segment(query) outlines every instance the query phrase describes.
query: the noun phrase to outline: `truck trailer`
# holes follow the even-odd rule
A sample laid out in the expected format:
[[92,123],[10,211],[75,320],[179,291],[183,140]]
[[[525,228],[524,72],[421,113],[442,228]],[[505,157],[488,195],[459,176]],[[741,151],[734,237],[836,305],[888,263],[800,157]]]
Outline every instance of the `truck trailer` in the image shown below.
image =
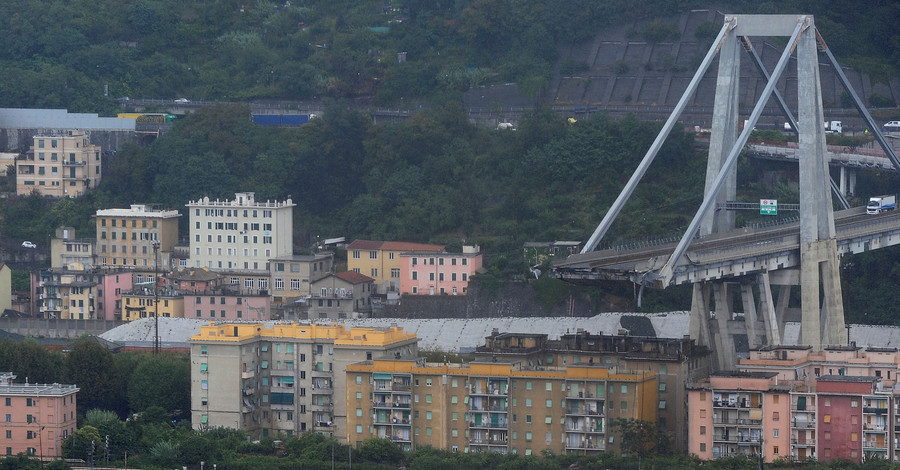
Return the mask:
[[867,207],[867,214],[873,215],[888,211],[893,211],[896,207],[896,195],[883,195],[879,196],[870,197]]

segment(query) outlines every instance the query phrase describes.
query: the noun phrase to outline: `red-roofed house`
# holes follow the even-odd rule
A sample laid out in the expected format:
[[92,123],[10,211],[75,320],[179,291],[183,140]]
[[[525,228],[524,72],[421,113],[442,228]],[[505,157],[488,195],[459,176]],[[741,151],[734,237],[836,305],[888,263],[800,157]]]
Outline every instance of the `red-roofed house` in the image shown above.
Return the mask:
[[352,271],[348,271],[328,275],[323,278],[311,283],[311,297],[309,301],[308,319],[322,318],[337,319],[352,318],[358,316],[367,316],[371,311],[371,295],[374,289],[374,278]]
[[400,253],[437,252],[445,252],[445,246],[419,243],[391,241],[354,240],[347,248],[348,258],[348,270],[367,275],[374,279],[377,293],[402,292],[401,272],[402,266]]

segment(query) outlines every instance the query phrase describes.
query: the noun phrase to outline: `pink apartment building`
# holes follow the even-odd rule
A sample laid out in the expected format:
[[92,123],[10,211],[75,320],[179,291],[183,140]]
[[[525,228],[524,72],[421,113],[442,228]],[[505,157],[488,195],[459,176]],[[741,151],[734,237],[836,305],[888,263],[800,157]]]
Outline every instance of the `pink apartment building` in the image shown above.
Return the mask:
[[470,277],[483,266],[483,257],[478,246],[463,246],[463,253],[431,252],[413,252],[400,254],[402,283],[400,294],[405,295],[466,295]]
[[4,438],[3,453],[8,456],[23,453],[40,457],[61,457],[61,443],[77,429],[76,420],[76,395],[79,390],[75,385],[11,383],[17,377],[10,372],[0,373],[0,404],[4,418],[0,423],[0,433]]
[[710,459],[732,456],[744,456],[771,462],[778,459],[789,458],[791,446],[791,405],[790,384],[779,382],[777,373],[757,372],[720,372],[711,375],[707,380],[688,385],[688,408],[689,452],[703,459]]

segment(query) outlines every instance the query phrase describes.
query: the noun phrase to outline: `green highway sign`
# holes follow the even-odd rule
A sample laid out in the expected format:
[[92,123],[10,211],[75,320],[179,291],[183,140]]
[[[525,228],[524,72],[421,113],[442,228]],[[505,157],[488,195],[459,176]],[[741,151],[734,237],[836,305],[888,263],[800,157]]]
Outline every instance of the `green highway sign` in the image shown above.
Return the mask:
[[777,215],[777,200],[773,199],[760,199],[760,215]]

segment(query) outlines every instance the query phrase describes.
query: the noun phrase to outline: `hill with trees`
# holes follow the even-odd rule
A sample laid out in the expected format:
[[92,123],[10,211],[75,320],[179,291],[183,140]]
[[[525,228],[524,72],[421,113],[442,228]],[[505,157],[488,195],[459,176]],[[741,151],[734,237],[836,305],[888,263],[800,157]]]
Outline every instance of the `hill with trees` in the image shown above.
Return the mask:
[[[0,3],[5,33],[0,39],[0,107],[66,108],[74,112],[115,113],[118,97],[166,98],[187,97],[212,101],[240,101],[266,99],[309,100],[323,98],[360,99],[367,103],[396,104],[403,96],[434,104],[457,99],[462,91],[478,84],[517,82],[525,93],[535,97],[551,80],[561,47],[590,40],[601,28],[652,18],[666,18],[694,8],[710,8],[709,3],[692,0],[550,0],[539,2],[515,2],[507,0],[341,0],[325,1],[303,0],[199,0],[187,2],[174,0],[19,0]],[[896,2],[881,0],[866,2],[758,2],[727,0],[717,4],[722,11],[744,13],[810,13],[842,62],[864,70],[877,81],[887,82],[896,77],[900,63],[900,35],[894,27],[900,20]],[[665,36],[665,30],[640,32]]]

